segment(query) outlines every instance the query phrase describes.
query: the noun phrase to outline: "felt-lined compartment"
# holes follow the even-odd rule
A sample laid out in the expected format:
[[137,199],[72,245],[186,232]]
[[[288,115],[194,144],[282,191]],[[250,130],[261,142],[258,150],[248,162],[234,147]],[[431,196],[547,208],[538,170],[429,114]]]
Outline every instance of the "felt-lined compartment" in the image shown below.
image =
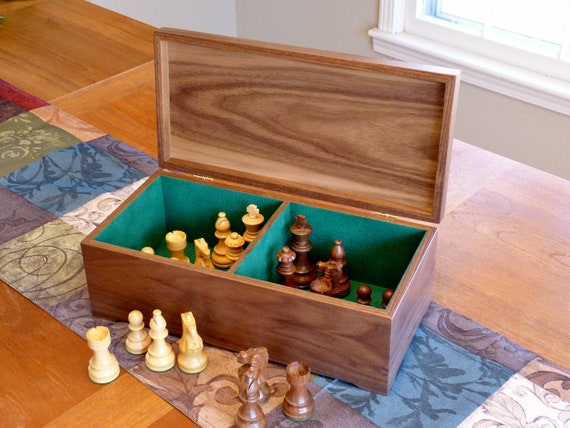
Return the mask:
[[205,238],[211,250],[217,243],[214,225],[220,211],[224,211],[231,224],[231,230],[243,234],[245,229],[241,219],[250,203],[256,204],[265,218],[264,227],[278,211],[268,230],[252,243],[246,257],[239,260],[234,266],[233,273],[244,277],[279,284],[279,276],[276,271],[277,263],[276,254],[285,245],[290,245],[292,241],[290,226],[294,224],[296,215],[304,214],[313,229],[310,239],[313,246],[310,255],[313,262],[330,260],[330,252],[335,240],[341,239],[346,252],[347,264],[345,268],[351,282],[351,293],[343,299],[356,302],[356,290],[361,283],[372,286],[372,306],[381,308],[382,292],[388,288],[396,289],[415,254],[425,234],[425,230],[369,218],[291,202],[287,203],[279,200],[242,192],[197,183],[169,176],[158,176],[154,181],[116,216],[94,239],[101,242],[140,251],[145,246],[151,246],[158,256],[171,257],[165,241],[165,235],[172,230],[183,230],[187,236],[187,245],[185,253],[191,262],[195,262],[194,239]]
[[191,262],[195,261],[194,239],[204,238],[211,249],[219,241],[215,236],[215,223],[221,210],[225,212],[233,230],[243,235],[245,228],[241,219],[246,212],[246,207],[250,204],[256,204],[265,218],[264,226],[283,203],[279,200],[188,181],[173,177],[160,175],[99,233],[93,238],[98,241],[130,249],[139,250],[146,246],[152,247],[157,255],[170,257],[170,253],[166,246],[165,235],[174,230],[180,230],[186,233],[188,245],[185,251]]
[[425,234],[425,230],[335,211],[294,203],[289,203],[275,220],[268,231],[260,238],[235,270],[235,274],[255,279],[277,283],[279,279],[276,269],[278,262],[275,256],[284,245],[290,245],[292,241],[290,226],[294,224],[296,215],[304,214],[313,229],[310,239],[313,246],[310,255],[313,262],[329,260],[331,249],[336,239],[341,239],[346,252],[347,263],[345,270],[351,282],[351,294],[344,299],[356,302],[356,290],[360,284],[365,283],[372,287],[372,305],[381,309],[382,293],[386,288],[396,289],[415,254]]

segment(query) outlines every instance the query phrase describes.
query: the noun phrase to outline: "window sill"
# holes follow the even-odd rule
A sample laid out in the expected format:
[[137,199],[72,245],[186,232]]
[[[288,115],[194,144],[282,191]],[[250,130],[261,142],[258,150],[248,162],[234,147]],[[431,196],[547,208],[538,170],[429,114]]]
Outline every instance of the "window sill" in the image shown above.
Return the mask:
[[447,46],[405,33],[399,33],[393,34],[380,31],[377,27],[368,31],[373,40],[373,48],[375,52],[397,59],[415,63],[436,65],[462,70],[462,80],[473,85],[560,113],[570,116],[570,82],[565,81],[535,73],[507,64]]

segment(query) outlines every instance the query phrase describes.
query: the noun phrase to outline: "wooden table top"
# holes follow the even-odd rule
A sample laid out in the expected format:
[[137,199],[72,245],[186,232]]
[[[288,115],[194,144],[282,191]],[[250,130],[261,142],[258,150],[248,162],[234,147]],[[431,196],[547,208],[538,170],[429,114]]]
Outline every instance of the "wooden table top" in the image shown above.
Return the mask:
[[[570,182],[456,140],[452,150],[446,214],[440,225],[434,291],[435,301],[488,327],[562,366],[570,367],[570,218]],[[0,77],[86,121],[121,140],[157,157],[157,145],[154,70],[152,60],[152,29],[79,0],[52,0],[0,1],[0,14],[6,17],[0,39]],[[122,381],[104,386],[90,385],[85,374],[88,349],[81,339],[60,331],[57,321],[45,314],[38,316],[42,323],[32,322],[41,311],[2,284],[0,309],[3,315],[17,317],[19,337],[17,341],[7,323],[0,324],[0,338],[11,337],[6,343],[14,343],[13,348],[2,350],[2,360],[21,372],[3,383],[3,388],[23,388],[32,394],[41,377],[54,382],[52,391],[65,391],[69,382],[83,391],[74,395],[75,403],[69,401],[53,414],[52,420],[80,411],[83,416],[97,412],[97,395],[113,395],[113,388],[131,388],[131,381],[126,373],[121,376]],[[125,37],[130,50],[116,50],[123,60],[116,62],[115,51],[95,43],[88,50],[84,39],[81,50],[73,43],[58,45],[64,68],[79,58],[83,64],[94,64],[84,76],[77,70],[58,75],[59,63],[40,74],[30,65],[49,55],[29,46],[46,35],[40,30],[48,25],[63,31],[57,20],[80,22],[72,31],[81,33],[86,27],[107,29],[89,38],[104,40],[108,47],[125,42],[111,39]],[[23,353],[22,349],[32,348],[39,324],[59,332],[65,342],[45,340],[44,354]],[[37,376],[28,383],[22,366],[32,362],[22,361],[22,355],[41,364],[60,360],[43,376]],[[25,406],[24,391],[12,396],[10,403],[32,417],[40,415],[44,407]],[[69,355],[75,362],[65,361],[56,350],[73,348]],[[25,9],[29,9],[31,24],[21,31],[19,26],[26,16]],[[175,412],[167,411],[159,420],[178,417]],[[132,404],[121,400],[115,407],[126,409]],[[79,374],[68,374],[68,365],[75,365]],[[72,52],[67,55],[61,52],[62,46]],[[50,15],[49,24],[40,19]],[[82,401],[84,396],[91,396],[92,400]],[[27,319],[20,314],[34,314]]]

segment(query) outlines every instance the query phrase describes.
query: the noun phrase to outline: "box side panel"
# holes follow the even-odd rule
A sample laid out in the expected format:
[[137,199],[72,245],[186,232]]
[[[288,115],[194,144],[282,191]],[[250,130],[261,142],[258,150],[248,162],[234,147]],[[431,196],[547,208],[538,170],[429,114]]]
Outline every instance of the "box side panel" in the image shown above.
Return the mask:
[[223,272],[207,270],[165,259],[122,249],[91,241],[83,241],[82,248],[93,314],[107,318],[125,320],[131,310],[138,309],[148,318],[155,308],[161,309],[167,320],[169,332],[181,335],[180,313],[192,310],[196,318],[199,332],[206,343],[236,351],[255,346],[267,346],[271,360],[285,364],[297,360],[304,360],[311,366],[314,372],[345,380],[368,390],[387,393],[389,359],[390,319],[383,311],[272,284],[249,280]]
[[404,280],[408,284],[404,287],[398,287],[403,292],[397,296],[398,300],[394,302],[394,309],[387,307],[392,316],[391,333],[391,343],[388,386],[389,390],[398,372],[399,368],[417,329],[431,301],[435,268],[435,258],[437,239],[437,229],[426,234],[425,242],[418,252]]

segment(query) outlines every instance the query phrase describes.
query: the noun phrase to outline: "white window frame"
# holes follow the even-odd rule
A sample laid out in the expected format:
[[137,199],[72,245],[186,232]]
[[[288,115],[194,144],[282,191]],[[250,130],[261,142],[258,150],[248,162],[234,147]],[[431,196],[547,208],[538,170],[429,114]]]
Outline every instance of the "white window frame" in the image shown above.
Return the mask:
[[[433,23],[415,18],[415,10],[418,0],[380,0],[378,27],[370,30],[368,34],[372,37],[374,51],[390,57],[411,62],[444,66],[461,70],[463,81],[488,90],[570,116],[570,64],[550,58],[539,56],[495,43],[492,49],[489,49],[488,42]],[[510,58],[508,63],[495,58]],[[535,68],[531,71],[525,64],[532,64]],[[456,42],[455,47],[449,44],[449,40]]]

